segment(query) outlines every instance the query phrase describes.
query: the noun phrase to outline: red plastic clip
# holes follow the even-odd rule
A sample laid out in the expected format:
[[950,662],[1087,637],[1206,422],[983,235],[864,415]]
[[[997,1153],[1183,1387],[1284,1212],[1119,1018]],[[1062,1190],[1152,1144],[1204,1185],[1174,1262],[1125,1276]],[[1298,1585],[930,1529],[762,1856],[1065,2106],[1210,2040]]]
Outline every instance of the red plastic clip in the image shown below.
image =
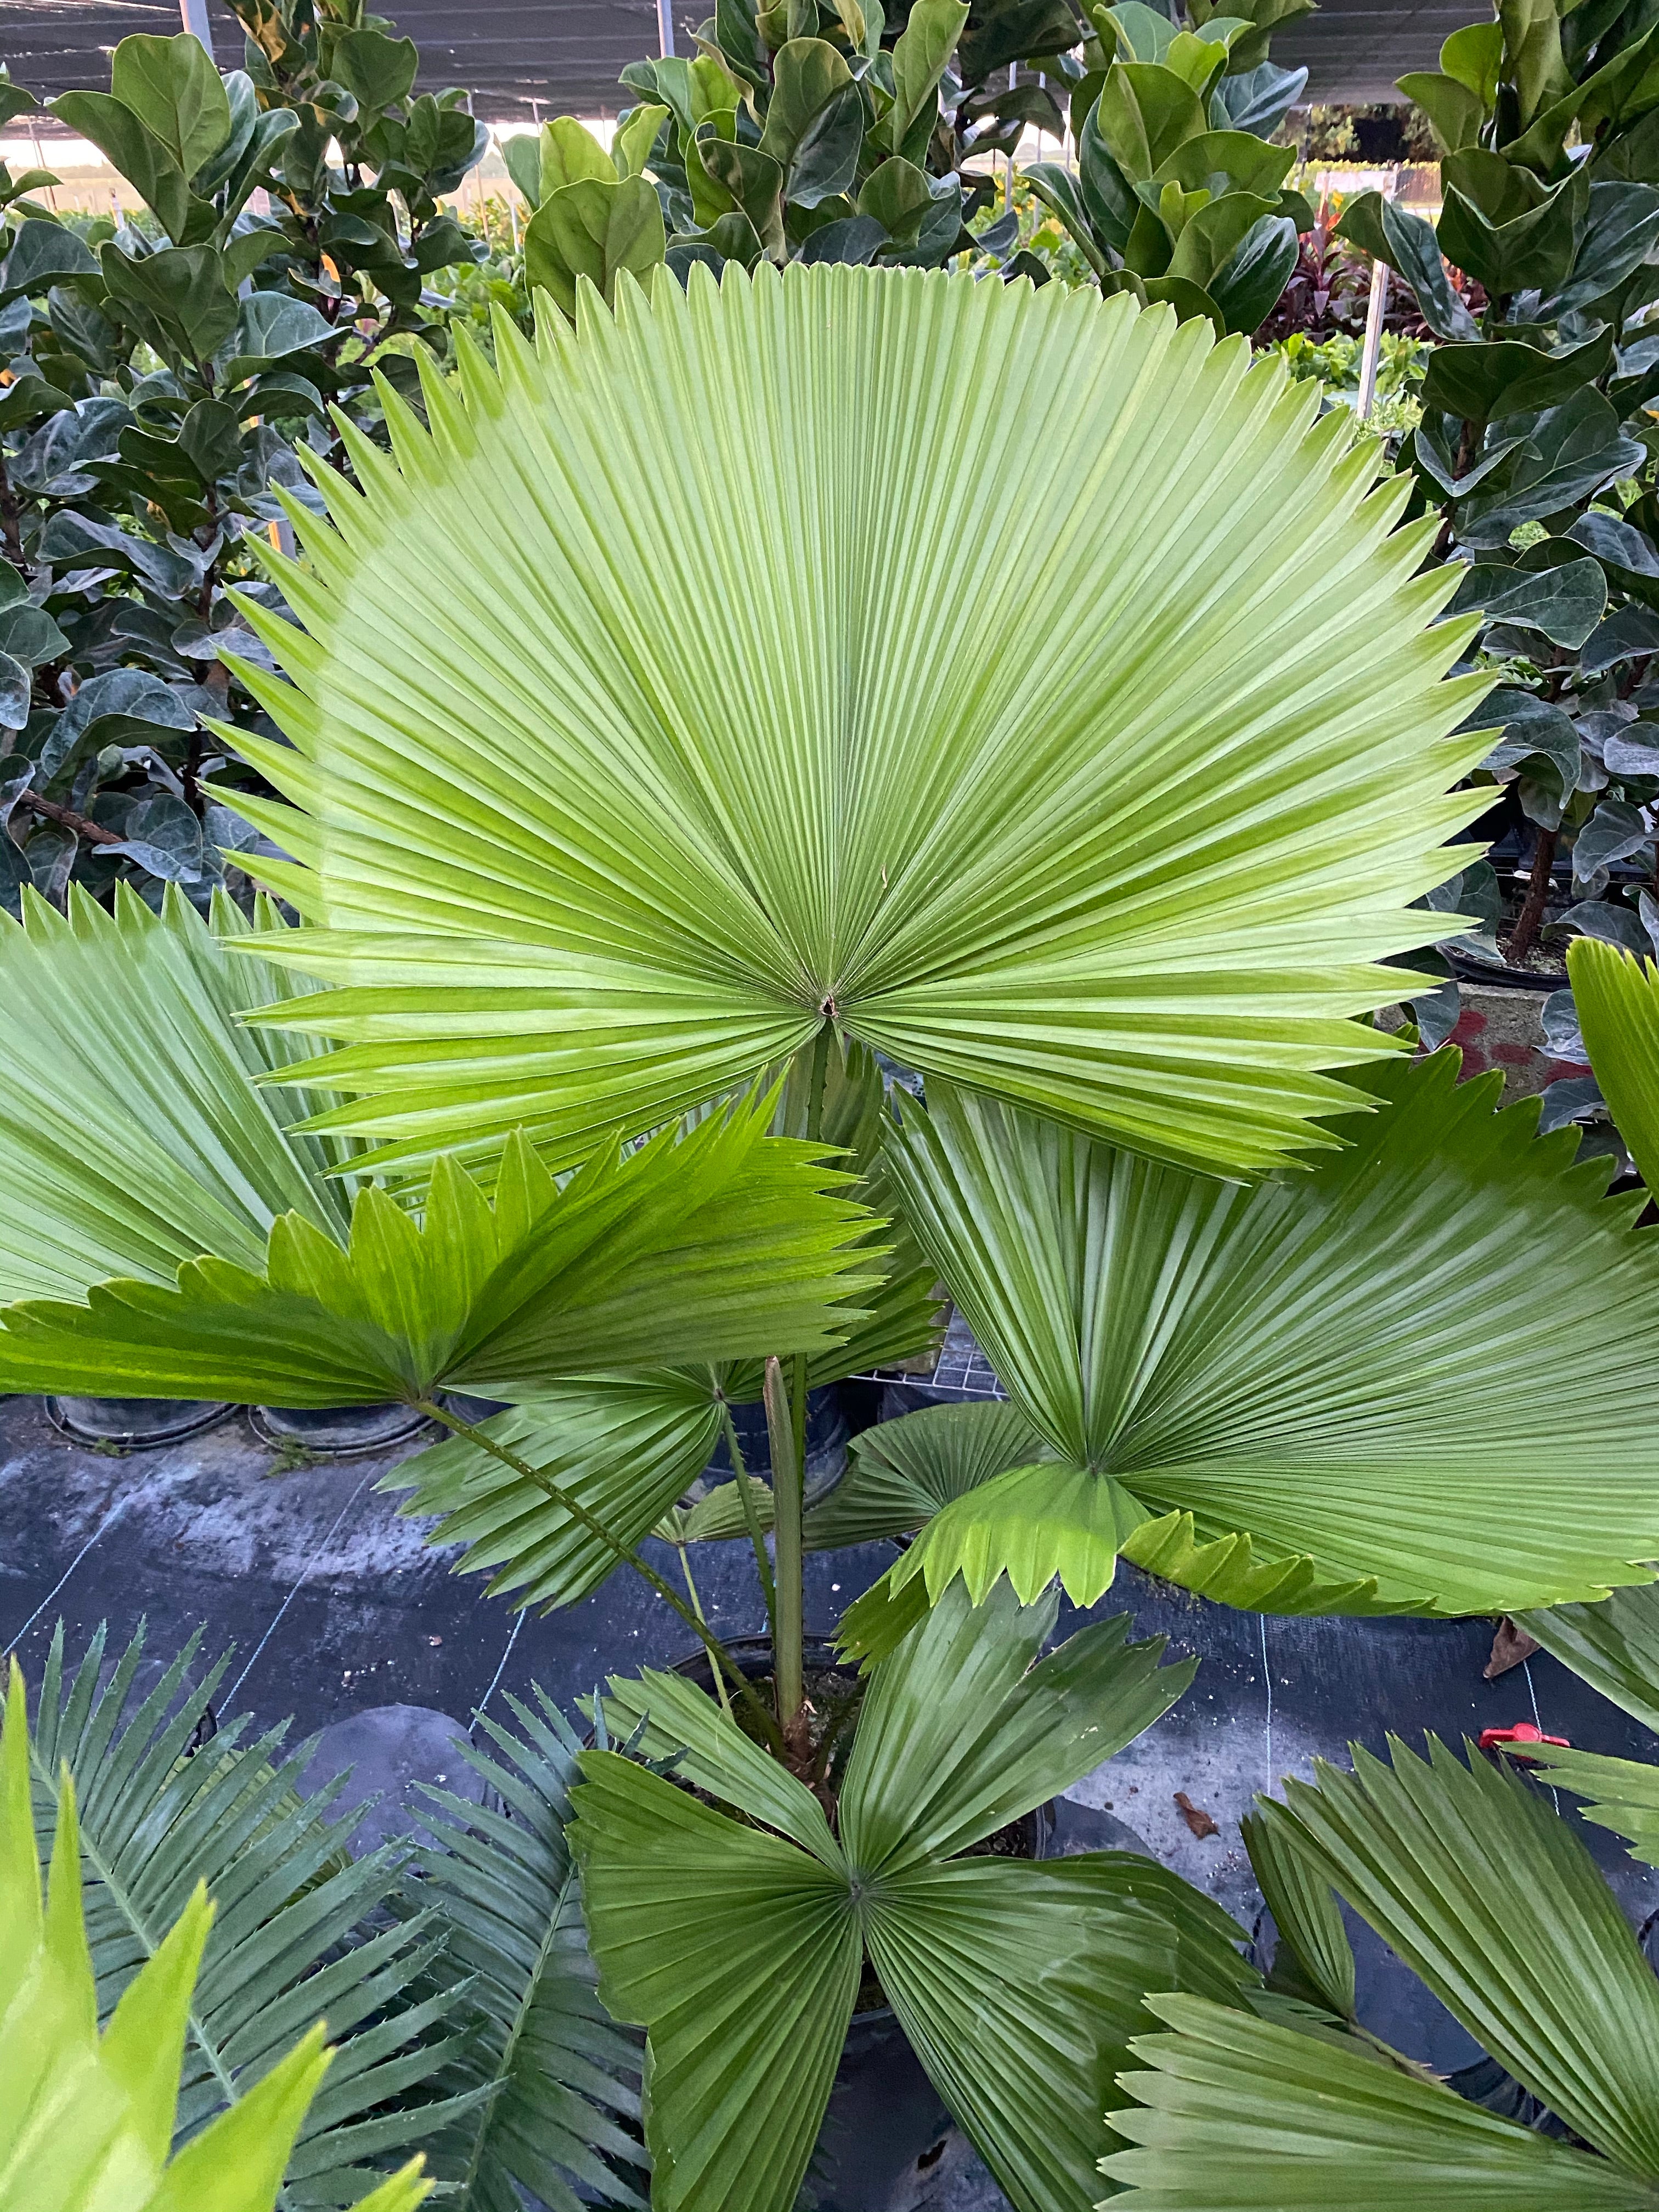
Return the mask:
[[1545,1734],[1534,1725],[1522,1722],[1508,1728],[1482,1729],[1478,1739],[1479,1748],[1483,1752],[1503,1751],[1524,1762],[1527,1756],[1526,1747],[1545,1745],[1570,1749],[1570,1741],[1564,1737]]

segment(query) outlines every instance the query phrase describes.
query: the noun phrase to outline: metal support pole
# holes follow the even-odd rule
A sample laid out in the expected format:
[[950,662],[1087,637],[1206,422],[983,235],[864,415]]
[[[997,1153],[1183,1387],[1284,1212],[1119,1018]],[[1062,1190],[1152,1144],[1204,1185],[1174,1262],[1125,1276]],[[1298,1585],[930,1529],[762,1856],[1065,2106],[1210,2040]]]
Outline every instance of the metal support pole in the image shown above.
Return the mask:
[[1379,259],[1373,263],[1365,331],[1361,358],[1356,413],[1360,421],[1367,420],[1373,408],[1383,324],[1389,294],[1390,271],[1388,264]]
[[204,46],[210,58],[216,58],[212,31],[208,11],[208,0],[179,0],[180,15],[184,31],[196,37]]
[[676,52],[675,40],[672,10],[672,0],[657,0],[657,9],[659,40],[659,55],[663,58],[673,58]]
[[[1005,157],[1006,172],[1005,178],[1005,211],[1012,211],[1014,204],[1013,194],[1014,167],[1013,154],[1011,150]],[[1010,92],[1016,88],[1018,78],[1018,64],[1010,64],[1008,80]]]
[[[1382,338],[1389,295],[1390,272],[1388,264],[1379,259],[1373,263],[1365,331],[1361,356],[1356,414],[1361,422],[1368,419],[1374,405]],[[1383,198],[1392,199],[1398,183],[1397,170]]]

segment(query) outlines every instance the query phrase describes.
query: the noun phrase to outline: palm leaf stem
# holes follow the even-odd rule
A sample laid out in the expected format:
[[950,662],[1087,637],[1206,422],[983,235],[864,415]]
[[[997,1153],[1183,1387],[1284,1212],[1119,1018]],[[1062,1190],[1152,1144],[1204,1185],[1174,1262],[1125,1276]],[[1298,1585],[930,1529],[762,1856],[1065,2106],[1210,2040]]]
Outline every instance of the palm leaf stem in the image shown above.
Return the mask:
[[726,1441],[744,1516],[753,1549],[767,1616],[768,1632],[775,1650],[777,1637],[776,1592],[770,1560],[730,1405],[724,1403],[722,1408]]
[[[687,1543],[684,1536],[677,1534],[672,1540],[678,1556],[689,1602],[698,1620],[707,1626],[707,1618],[694,1578]],[[731,1698],[724,1673],[717,1665],[713,1671],[714,1683],[722,1711],[728,1720],[734,1718]]]
[[804,1698],[804,1480],[799,1441],[803,1432],[796,1419],[797,1401],[804,1405],[805,1377],[798,1373],[786,1388],[781,1359],[774,1354],[766,1362],[763,1398],[771,1449],[776,1604],[774,1652],[777,1720],[787,1738]]
[[455,1434],[465,1437],[544,1492],[593,1534],[623,1563],[628,1565],[678,1613],[708,1650],[717,1675],[722,1666],[728,1671],[733,1683],[771,1735],[775,1733],[771,1717],[727,1651],[706,1623],[643,1559],[635,1548],[620,1539],[575,1496],[489,1436],[486,1429],[470,1424],[430,1397],[413,1401],[417,1410]]
[[[774,1529],[777,1595],[774,1626],[775,1675],[779,1720],[787,1735],[804,1701],[804,1498],[808,1361],[798,1353],[792,1361],[787,1403],[791,1449],[781,1453],[782,1425],[773,1402],[775,1381],[780,1401],[783,1394],[781,1362],[768,1360],[766,1400],[773,1460]],[[832,1019],[828,1002],[813,1043],[806,1097],[805,1136],[810,1144],[821,1140]]]

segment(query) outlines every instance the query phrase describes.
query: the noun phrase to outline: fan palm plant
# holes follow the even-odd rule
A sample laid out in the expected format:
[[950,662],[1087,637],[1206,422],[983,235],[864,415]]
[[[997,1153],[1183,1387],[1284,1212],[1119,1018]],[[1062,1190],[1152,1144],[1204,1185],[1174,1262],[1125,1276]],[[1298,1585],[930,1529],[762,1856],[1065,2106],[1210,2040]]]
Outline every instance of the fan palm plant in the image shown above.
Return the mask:
[[[867,1245],[872,1223],[817,1146],[771,1136],[772,1103],[751,1097],[630,1152],[601,1147],[562,1186],[519,1136],[497,1152],[491,1197],[453,1158],[438,1158],[411,1207],[357,1170],[350,1145],[285,1127],[261,1079],[293,1076],[303,1103],[327,1105],[331,1093],[310,1091],[308,1047],[245,1027],[238,1018],[272,989],[264,963],[230,963],[222,947],[247,941],[247,924],[227,900],[216,902],[213,932],[173,892],[158,915],[123,891],[113,918],[76,894],[66,917],[26,896],[23,923],[0,922],[9,1080],[0,1109],[0,1387],[307,1406],[405,1401],[451,1428],[468,1428],[439,1395],[447,1384],[517,1401],[604,1364],[623,1374],[578,1392],[594,1448],[574,1480],[601,1486],[617,1455],[635,1448],[628,1373],[685,1360],[723,1362],[781,1349],[808,1356],[851,1333],[868,1314],[844,1300],[882,1281]],[[674,1486],[617,1530],[543,1471],[528,1471],[608,1559],[635,1566],[704,1636],[701,1621],[639,1557],[634,1543],[688,1478],[671,1467]]]
[[[0,2199],[17,2212],[271,2212],[295,2142],[331,2067],[320,2021],[170,2160],[188,2044],[200,2035],[194,2004],[205,1949],[216,1929],[216,1908],[198,1881],[176,1919],[159,1925],[137,1972],[131,1974],[101,2034],[96,1971],[82,1903],[82,1852],[74,1782],[62,1771],[45,1911],[31,1801],[31,1759],[22,1675],[13,1662],[0,1743]],[[416,2161],[359,2201],[359,2212],[412,2212],[431,2192]]]
[[[822,1137],[823,1076],[848,1040],[1105,1139],[1208,1173],[1260,1173],[1336,1139],[1325,1119],[1365,1101],[1339,1073],[1380,1048],[1356,1017],[1398,996],[1398,976],[1376,963],[1443,927],[1411,903],[1448,872],[1439,845],[1474,803],[1447,793],[1480,741],[1449,737],[1486,679],[1443,680],[1463,629],[1430,625],[1442,602],[1371,454],[1247,350],[1132,305],[892,271],[802,266],[617,289],[614,316],[584,292],[574,327],[550,311],[534,349],[503,322],[493,368],[469,351],[455,384],[428,379],[422,422],[388,392],[389,456],[342,426],[359,483],[319,473],[332,527],[295,507],[308,564],[274,566],[304,630],[248,611],[289,679],[263,678],[261,696],[291,744],[256,748],[286,805],[249,810],[295,860],[270,872],[311,926],[252,946],[325,986],[259,1018],[336,1044],[315,1073],[348,1097],[301,1127],[370,1141],[365,1167],[416,1177],[443,1144],[488,1158],[517,1129],[557,1170],[611,1129],[650,1128],[785,1060],[802,1077],[804,1137]],[[780,1703],[798,1711],[799,1471],[807,1369],[797,1358],[776,1398]],[[519,1494],[483,1501],[465,1529],[524,1587],[571,1564],[534,1551]],[[1018,630],[984,617],[1014,566],[1048,619]],[[635,1409],[659,1431],[694,1419],[684,1396]],[[460,1459],[439,1468],[451,1509],[473,1500]],[[526,1485],[536,1457],[527,1422],[509,1449]],[[410,592],[415,569],[447,580],[435,600]],[[1091,641],[1075,654],[1050,650],[1054,628]]]

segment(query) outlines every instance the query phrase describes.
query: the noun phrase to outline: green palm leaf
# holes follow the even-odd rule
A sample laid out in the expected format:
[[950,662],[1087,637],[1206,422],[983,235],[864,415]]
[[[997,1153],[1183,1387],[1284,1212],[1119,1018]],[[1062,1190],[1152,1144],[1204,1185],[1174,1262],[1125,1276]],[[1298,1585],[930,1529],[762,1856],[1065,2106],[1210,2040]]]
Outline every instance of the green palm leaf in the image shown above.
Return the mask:
[[[532,1404],[491,1416],[481,1431],[573,1496],[624,1544],[635,1545],[696,1480],[720,1441],[721,1415],[707,1382],[672,1372],[583,1378],[544,1389]],[[428,1539],[435,1545],[465,1545],[456,1571],[493,1573],[486,1594],[512,1595],[519,1605],[549,1608],[574,1603],[599,1585],[615,1567],[616,1553],[541,1488],[468,1437],[455,1436],[398,1464],[377,1486],[410,1494],[401,1512],[419,1517],[441,1516]],[[747,1533],[740,1514],[733,1534]]]
[[1018,1408],[1002,1401],[927,1407],[862,1432],[850,1440],[848,1470],[829,1495],[806,1514],[805,1535],[810,1547],[830,1548],[915,1533],[954,1500],[1012,1468],[1027,1466],[1046,1455],[1048,1448]]
[[1632,1231],[1641,1197],[1605,1198],[1606,1164],[1574,1166],[1571,1131],[1539,1140],[1532,1107],[1493,1114],[1494,1081],[1456,1085],[1457,1054],[1446,1051],[1416,1066],[1384,1063],[1370,1073],[1383,1097],[1350,1147],[1308,1174],[1244,1190],[1115,1153],[1012,1108],[934,1084],[927,1114],[909,1109],[891,1159],[908,1214],[1017,1406],[1046,1443],[1050,1464],[1001,1473],[950,1505],[848,1620],[853,1648],[889,1648],[877,1616],[908,1617],[890,1598],[920,1577],[934,1596],[959,1570],[977,1597],[1005,1571],[1026,1599],[1057,1574],[1076,1602],[1091,1603],[1110,1581],[1115,1552],[1206,1595],[1265,1610],[1467,1613],[1603,1596],[1612,1585],[1650,1581],[1659,1532],[1651,1407],[1659,1328],[1659,1246]]
[[[373,1133],[389,1157],[495,1141],[522,1124],[556,1161],[580,1156],[605,1128],[653,1127],[799,1051],[826,1023],[917,1069],[1018,1099],[1114,1140],[1209,1170],[1260,1171],[1321,1136],[1315,1121],[1357,1101],[1330,1070],[1375,1057],[1376,1039],[1349,1018],[1398,996],[1397,975],[1374,964],[1444,926],[1410,903],[1448,874],[1443,841],[1480,803],[1448,787],[1479,759],[1479,736],[1448,739],[1487,679],[1442,680],[1473,624],[1430,625],[1452,580],[1419,571],[1429,526],[1396,532],[1405,481],[1375,489],[1376,453],[1249,349],[1128,301],[827,265],[618,289],[615,319],[590,298],[527,343],[503,321],[492,367],[464,342],[457,383],[428,376],[424,425],[387,390],[392,457],[343,424],[361,491],[321,469],[332,528],[295,507],[309,565],[273,564],[306,631],[246,610],[293,683],[250,677],[294,749],[252,740],[253,758],[293,807],[246,803],[299,862],[266,871],[316,926],[270,952],[334,988],[271,1018],[339,1042],[326,1074],[358,1101],[314,1125]],[[988,623],[1013,563],[1042,623]],[[1098,642],[1057,655],[1055,633]]]
[[193,1757],[188,1748],[225,1669],[222,1660],[192,1686],[195,1638],[165,1667],[147,1695],[135,1690],[145,1639],[138,1634],[105,1678],[103,1632],[66,1683],[60,1627],[42,1680],[32,1755],[35,1810],[43,1846],[62,1823],[67,1785],[75,1789],[85,1884],[85,1923],[99,2017],[110,2020],[204,1885],[215,1902],[173,2081],[181,2142],[226,2111],[238,2111],[319,2015],[343,2041],[324,2089],[299,2121],[283,2202],[293,2207],[350,2204],[375,2179],[371,2162],[418,2140],[448,2115],[443,2101],[406,2111],[410,2092],[430,2083],[455,2047],[432,2031],[453,2027],[455,1994],[417,1995],[435,1960],[437,1929],[430,1914],[376,1930],[372,1923],[398,1886],[395,1854],[384,1850],[351,1862],[325,1816],[335,1790],[305,1802],[296,1790],[311,1746],[282,1756],[283,1726],[244,1744],[245,1720],[231,1720]]
[[465,1755],[488,1786],[483,1806],[465,1802],[450,1792],[427,1790],[432,1808],[424,1817],[440,1847],[421,1852],[412,1895],[446,1929],[445,1972],[465,1982],[471,2029],[435,2083],[461,2108],[428,2145],[431,2167],[459,2212],[519,2212],[520,2187],[553,2212],[578,2212],[573,2180],[594,2201],[637,2205],[641,2200],[613,2172],[611,2161],[638,2166],[643,2153],[613,2116],[636,2117],[640,2100],[626,2078],[638,2070],[638,2051],[599,2006],[584,1932],[576,1869],[567,1844],[568,1793],[580,1743],[569,1725],[538,1688],[535,1711],[509,1697],[519,1734],[483,1721],[499,1755],[494,1759],[466,1747]]
[[864,1284],[854,1241],[868,1225],[817,1149],[767,1137],[768,1107],[763,1103],[735,1106],[681,1137],[669,1130],[624,1160],[614,1150],[597,1155],[562,1189],[520,1136],[510,1139],[496,1176],[494,1207],[466,1172],[446,1157],[435,1165],[419,1223],[380,1188],[358,1189],[345,1248],[297,1211],[276,1218],[258,1269],[210,1255],[179,1266],[175,1288],[132,1278],[94,1284],[84,1304],[29,1298],[0,1310],[0,1383],[8,1389],[204,1397],[304,1407],[425,1398],[441,1384],[513,1397],[603,1359],[640,1367],[826,1346],[846,1327],[834,1304]]
[[1659,1866],[1659,1766],[1548,1746],[1533,1765],[1542,1778],[1591,1801],[1580,1809],[1582,1817],[1613,1831],[1630,1842],[1632,1856],[1645,1863]]
[[1319,1867],[1297,1844],[1294,1832],[1283,1825],[1271,1825],[1256,1814],[1248,1814],[1239,1824],[1250,1863],[1277,1930],[1278,1947],[1269,1986],[1304,2001],[1311,2001],[1340,2020],[1353,2024],[1356,2009],[1356,1972],[1352,1950],[1332,1892]]
[[[30,1759],[22,1675],[12,1662],[0,1754],[0,2196],[11,2212],[272,2212],[289,2149],[331,2063],[320,2022],[269,2070],[234,2109],[222,2113],[170,2163],[181,2058],[191,2024],[192,1996],[216,1911],[200,1882],[125,1990],[100,2035],[94,1971],[82,1913],[81,1850],[74,1784],[64,1777],[44,1913],[30,1796]],[[411,2212],[431,2192],[416,2162],[362,2200],[358,2212]]]
[[1401,2207],[1453,2205],[1468,2212],[1653,2212],[1659,2193],[1649,2182],[1559,2141],[1531,2131],[1355,2045],[1340,2046],[1196,1997],[1175,1995],[1149,1997],[1148,2008],[1176,2032],[1137,2039],[1132,2051],[1148,2069],[1119,2077],[1139,2106],[1109,2114],[1109,2128],[1135,2147],[1103,2158],[1101,2171],[1122,2191],[1107,2201],[1124,2212],[1401,2212]]
[[1659,970],[1619,948],[1589,939],[1576,939],[1569,949],[1568,963],[1574,1003],[1597,1081],[1620,1133],[1649,1188],[1659,1191]]
[[1290,1830],[1294,1844],[1498,2061],[1586,2142],[1645,2181],[1649,2202],[1659,2198],[1659,1985],[1613,1894],[1575,1831],[1518,1778],[1473,1755],[1467,1767],[1431,1736],[1426,1762],[1391,1740],[1391,1767],[1355,1747],[1352,1775],[1318,1763],[1316,1786],[1287,1779],[1285,1805],[1258,1800],[1261,1824]]
[[[346,1221],[344,1191],[325,1179],[334,1158],[321,1139],[284,1131],[257,1078],[295,1057],[236,1018],[270,988],[264,963],[227,961],[220,942],[246,929],[230,901],[216,900],[213,934],[175,888],[157,915],[121,885],[113,918],[76,888],[65,917],[29,892],[20,924],[0,915],[0,989],[7,1079],[0,1097],[0,1300],[78,1297],[112,1274],[171,1288],[179,1266],[206,1252],[257,1272],[276,1218],[293,1212],[325,1234],[340,1235]],[[267,933],[281,927],[274,907],[262,900],[259,920]]]
[[1604,1696],[1654,1730],[1659,1733],[1659,1589],[1651,1585],[1616,1590],[1602,1603],[1566,1606],[1521,1613],[1516,1621],[1543,1647]]
[[[1141,1991],[1167,1983],[1226,2000],[1252,1978],[1233,1948],[1239,1931],[1208,1900],[1148,1860],[1108,1853],[1042,1864],[958,1855],[1091,1770],[1170,1707],[1192,1669],[1157,1666],[1160,1644],[1128,1645],[1124,1618],[1091,1626],[1034,1666],[1058,1601],[1022,1609],[1005,1587],[977,1612],[954,1589],[871,1680],[840,1799],[840,1837],[833,1835],[817,1799],[682,1679],[653,1673],[609,1684],[607,1733],[628,1732],[642,1758],[672,1763],[672,1781],[607,1749],[583,1753],[574,1832],[601,1995],[614,2014],[647,2028],[647,2142],[653,2159],[653,2205],[690,2212],[781,2212],[793,2203],[825,2110],[866,1951],[919,2056],[1020,2212],[1055,2212],[1082,2202],[1098,2144],[1098,2117],[1133,2033],[1146,2023]],[[678,1783],[746,1816],[742,1826]]]

